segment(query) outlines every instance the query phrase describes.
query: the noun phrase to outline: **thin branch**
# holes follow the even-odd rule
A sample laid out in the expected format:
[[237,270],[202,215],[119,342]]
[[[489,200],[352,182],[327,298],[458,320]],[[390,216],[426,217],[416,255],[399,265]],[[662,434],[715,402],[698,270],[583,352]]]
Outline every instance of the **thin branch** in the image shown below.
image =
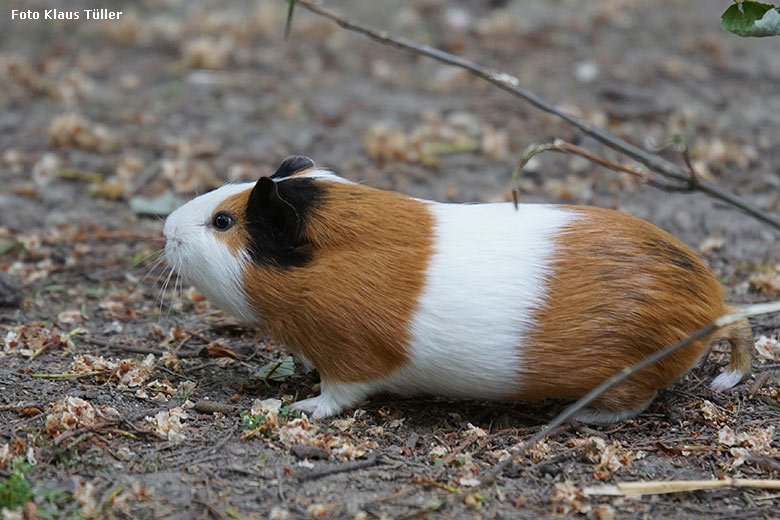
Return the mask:
[[294,8],[297,0],[288,0],[289,4],[288,9],[286,25],[285,24],[284,39],[286,40],[288,39],[291,31],[292,25]]
[[[530,159],[539,154],[550,151],[578,155],[583,157],[590,161],[601,165],[610,169],[626,173],[639,178],[644,183],[652,185],[658,185],[647,172],[631,168],[598,156],[591,152],[583,148],[567,142],[557,137],[552,143],[534,144],[528,146],[521,156],[516,167],[513,171],[512,178],[513,187],[512,191],[514,204],[517,209],[519,202],[519,179],[520,173]],[[684,186],[679,190],[688,190]]]
[[687,337],[647,357],[636,364],[617,373],[589,392],[566,409],[551,421],[542,429],[519,446],[510,457],[498,463],[486,473],[481,482],[482,486],[489,484],[498,478],[508,466],[512,464],[517,457],[538,441],[544,438],[554,429],[569,419],[608,390],[642,370],[696,341],[705,337],[720,328],[732,323],[748,317],[764,314],[780,312],[780,301],[776,301],[747,306],[732,313],[725,314],[709,324],[699,329]]
[[347,463],[341,465],[329,467],[318,471],[310,471],[302,472],[297,475],[296,476],[299,482],[304,482],[321,478],[327,476],[340,473],[355,471],[371,467],[378,463],[378,458],[376,452],[371,452],[366,459]]
[[700,480],[654,481],[623,482],[612,485],[606,485],[590,487],[583,490],[584,495],[628,496],[632,495],[655,494],[661,494],[712,489],[735,488],[780,489],[780,480],[743,479],[727,477],[723,479]]
[[[426,56],[443,63],[461,68],[480,78],[493,84],[545,112],[559,117],[605,145],[626,155],[646,166],[647,168],[675,181],[690,184],[693,177],[691,173],[657,155],[644,150],[619,138],[595,125],[571,115],[530,91],[521,87],[519,79],[515,76],[499,70],[483,66],[433,47],[404,38],[392,36],[387,32],[347,18],[310,0],[295,0],[295,3],[315,13],[330,19],[345,29],[363,34],[380,43],[391,46],[416,54]],[[736,207],[758,220],[780,231],[780,217],[760,209],[723,188],[702,179],[696,179],[696,189]]]

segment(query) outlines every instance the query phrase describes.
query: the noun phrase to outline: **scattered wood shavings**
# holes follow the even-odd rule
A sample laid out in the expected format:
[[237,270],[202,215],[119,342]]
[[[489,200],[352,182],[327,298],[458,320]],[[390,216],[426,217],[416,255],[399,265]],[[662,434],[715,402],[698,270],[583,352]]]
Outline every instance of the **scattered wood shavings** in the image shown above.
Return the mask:
[[35,358],[46,349],[59,348],[72,349],[74,345],[71,334],[60,332],[46,326],[42,323],[33,323],[29,325],[23,325],[12,327],[7,330],[3,339],[3,350],[0,354],[0,356],[11,353],[17,353],[29,358]]
[[368,156],[377,161],[392,161],[413,163],[418,162],[435,167],[443,165],[440,156],[456,153],[469,152],[480,152],[494,161],[504,161],[508,156],[508,138],[506,133],[478,120],[475,116],[464,112],[453,112],[443,119],[434,114],[426,114],[423,123],[408,132],[395,125],[379,122],[370,127],[363,137],[363,144]]
[[749,280],[750,288],[767,296],[774,297],[780,294],[780,266],[767,266],[763,271],[754,274],[750,276]]
[[100,412],[89,402],[81,398],[69,396],[66,396],[61,399],[52,405],[52,409],[46,418],[45,429],[50,436],[55,437],[67,430],[72,430],[77,428],[94,426],[100,424],[103,416],[118,417],[119,415],[117,411],[110,407],[106,407]]
[[372,449],[376,449],[377,444],[369,440],[360,441],[356,443],[349,438],[321,430],[318,423],[312,423],[304,413],[298,417],[291,417],[286,413],[282,415],[282,402],[278,399],[271,398],[263,400],[255,400],[248,413],[253,417],[261,417],[260,424],[242,435],[241,439],[246,439],[259,434],[278,442],[287,448],[297,445],[305,445],[325,449],[336,458],[345,459],[354,459],[366,457]]
[[583,514],[588,513],[591,509],[587,496],[570,481],[555,483],[553,492],[550,497],[555,514],[566,515],[573,513],[579,513]]
[[160,411],[153,417],[148,416],[143,419],[153,427],[156,433],[166,438],[173,443],[180,443],[186,439],[184,431],[186,425],[180,421],[187,419],[188,415],[186,411],[177,407],[166,411]]
[[763,360],[768,360],[775,361],[780,360],[780,341],[779,341],[773,337],[769,337],[762,335],[755,341],[755,347],[758,357]]
[[184,62],[188,68],[200,68],[217,70],[225,68],[233,48],[233,44],[229,39],[225,38],[216,39],[208,37],[200,37],[185,42],[182,52]]
[[732,469],[740,466],[749,460],[753,455],[762,455],[776,457],[780,456],[780,450],[773,441],[775,433],[775,426],[771,425],[765,428],[758,426],[754,426],[748,430],[737,433],[729,426],[725,426],[718,431],[718,440],[719,444],[730,447],[729,451],[733,457],[729,464]]
[[53,147],[73,147],[93,151],[106,152],[114,150],[118,145],[116,140],[105,126],[94,124],[78,113],[68,113],[55,117],[51,122],[47,131]]
[[722,423],[728,419],[728,415],[721,409],[708,400],[702,400],[700,410],[704,419],[712,423]]

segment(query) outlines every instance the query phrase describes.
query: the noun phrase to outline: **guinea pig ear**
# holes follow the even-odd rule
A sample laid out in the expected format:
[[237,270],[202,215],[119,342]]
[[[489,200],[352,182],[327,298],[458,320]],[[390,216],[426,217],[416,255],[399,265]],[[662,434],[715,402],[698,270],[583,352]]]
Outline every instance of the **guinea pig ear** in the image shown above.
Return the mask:
[[254,186],[249,197],[247,211],[250,221],[265,223],[276,236],[287,236],[293,239],[297,236],[299,229],[299,215],[294,205],[286,200],[280,195],[277,183],[268,177],[261,177]]
[[296,155],[285,158],[276,171],[270,178],[275,179],[289,177],[301,171],[313,168],[316,166],[313,160],[308,157],[300,155]]

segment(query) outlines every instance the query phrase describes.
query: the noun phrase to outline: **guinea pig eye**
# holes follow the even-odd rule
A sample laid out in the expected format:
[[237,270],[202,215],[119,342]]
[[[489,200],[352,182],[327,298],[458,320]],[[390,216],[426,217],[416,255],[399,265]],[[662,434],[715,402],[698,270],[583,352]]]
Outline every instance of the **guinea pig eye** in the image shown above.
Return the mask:
[[225,213],[219,213],[214,216],[212,224],[216,230],[221,231],[225,231],[230,228],[235,224],[235,220],[229,215]]

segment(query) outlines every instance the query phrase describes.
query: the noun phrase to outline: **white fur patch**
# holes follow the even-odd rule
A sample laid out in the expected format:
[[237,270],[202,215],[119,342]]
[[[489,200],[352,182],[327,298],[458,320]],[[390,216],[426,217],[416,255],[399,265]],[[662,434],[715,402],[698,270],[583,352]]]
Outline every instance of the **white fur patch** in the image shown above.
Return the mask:
[[321,394],[316,397],[297,401],[290,406],[294,410],[300,410],[305,412],[315,418],[323,418],[338,414],[345,410],[358,404],[372,392],[377,387],[372,383],[342,383],[323,381],[321,383]]
[[410,362],[378,385],[379,389],[402,393],[428,393],[459,398],[484,399],[504,399],[516,396],[521,388],[519,377],[522,360],[523,337],[533,327],[532,312],[544,299],[547,271],[554,252],[553,236],[577,215],[573,212],[550,205],[522,205],[516,211],[512,204],[457,205],[433,203],[429,206],[436,219],[434,254],[427,270],[426,285],[410,328],[412,336]]
[[738,371],[726,370],[720,374],[711,382],[710,387],[713,391],[721,392],[730,389],[740,382],[744,376],[744,374]]
[[290,179],[304,178],[308,178],[333,182],[348,184],[355,184],[354,182],[337,175],[331,171],[325,169],[317,168],[304,174],[296,175],[275,179],[274,180],[278,182]]
[[196,286],[214,305],[247,324],[256,324],[259,320],[244,293],[243,284],[243,266],[248,260],[246,254],[233,255],[227,246],[215,236],[216,231],[211,227],[211,221],[215,208],[228,197],[252,188],[254,183],[229,184],[195,198],[182,206],[168,216],[163,231],[166,238],[165,254],[168,264],[186,280]]

